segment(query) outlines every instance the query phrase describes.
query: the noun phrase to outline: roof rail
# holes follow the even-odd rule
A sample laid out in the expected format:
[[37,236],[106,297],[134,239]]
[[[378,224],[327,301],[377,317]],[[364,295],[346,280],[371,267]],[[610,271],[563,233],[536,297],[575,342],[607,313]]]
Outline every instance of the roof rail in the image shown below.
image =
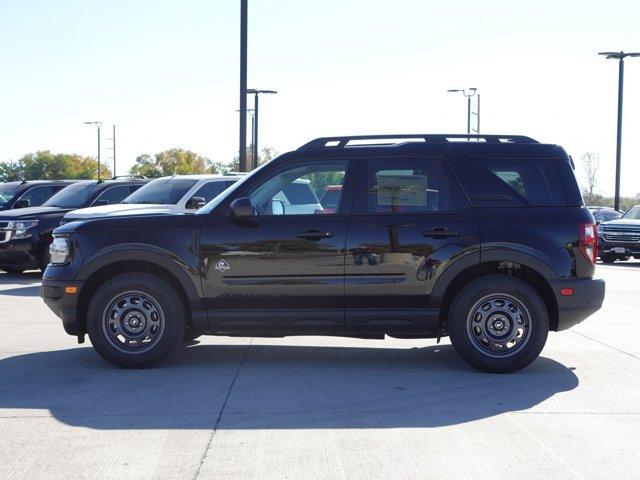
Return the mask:
[[[446,143],[464,140],[476,140],[488,143],[539,143],[530,137],[519,135],[489,135],[479,134],[475,135],[463,134],[401,134],[397,135],[389,134],[387,135],[370,135],[348,136],[325,137],[317,138],[298,148],[299,151],[321,149],[338,149],[352,147],[375,146],[394,146],[413,141],[421,141],[429,143]],[[390,140],[386,143],[373,142],[377,140]],[[348,144],[355,141],[354,145]]]
[[141,179],[147,179],[147,177],[143,175],[138,175],[131,174],[127,175],[122,175],[114,176],[110,179],[112,180],[116,180],[122,178]]

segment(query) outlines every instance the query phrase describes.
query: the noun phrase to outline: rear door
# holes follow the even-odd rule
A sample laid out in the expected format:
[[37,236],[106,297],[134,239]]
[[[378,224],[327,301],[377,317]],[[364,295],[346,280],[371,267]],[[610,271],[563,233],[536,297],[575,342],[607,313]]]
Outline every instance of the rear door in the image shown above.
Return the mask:
[[356,191],[355,209],[348,226],[345,266],[346,324],[356,327],[406,328],[412,330],[429,329],[437,318],[437,312],[428,311],[429,298],[436,280],[452,260],[479,246],[478,222],[475,214],[470,208],[457,182],[443,160],[439,158],[422,156],[383,156],[363,159],[359,176],[360,182]]

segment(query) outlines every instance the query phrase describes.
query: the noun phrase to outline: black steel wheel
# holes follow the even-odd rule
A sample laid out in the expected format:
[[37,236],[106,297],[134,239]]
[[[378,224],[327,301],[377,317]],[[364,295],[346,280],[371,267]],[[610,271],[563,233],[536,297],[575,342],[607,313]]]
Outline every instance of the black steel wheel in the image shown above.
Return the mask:
[[454,299],[449,311],[448,322],[451,340],[454,347],[464,360],[479,370],[495,373],[508,373],[524,368],[537,358],[546,342],[549,328],[549,318],[546,306],[535,289],[520,279],[505,275],[492,275],[477,279],[463,288]]
[[142,368],[154,365],[165,358],[183,338],[186,318],[185,308],[178,294],[170,284],[160,277],[144,273],[126,273],[118,276],[110,280],[97,290],[90,301],[87,313],[87,330],[92,343],[97,352],[110,363],[125,368]]

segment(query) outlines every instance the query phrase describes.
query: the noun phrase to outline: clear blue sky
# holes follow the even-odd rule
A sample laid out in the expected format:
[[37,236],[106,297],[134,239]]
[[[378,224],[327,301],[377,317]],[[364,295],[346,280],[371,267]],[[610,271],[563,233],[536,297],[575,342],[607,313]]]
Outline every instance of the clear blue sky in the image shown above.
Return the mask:
[[[632,0],[607,2],[565,0],[457,2],[346,0],[301,1],[287,0],[250,0],[249,87],[278,89],[279,95],[265,98],[261,104],[261,143],[285,152],[319,135],[414,132],[462,132],[466,127],[464,98],[445,93],[447,88],[478,87],[482,95],[484,133],[519,133],[564,146],[577,159],[587,150],[601,154],[601,192],[613,192],[617,64],[597,57],[598,50],[640,50],[640,2]],[[119,173],[123,173],[140,153],[152,154],[174,146],[191,149],[216,161],[229,161],[237,151],[239,0],[168,0],[160,1],[0,0],[0,160],[10,160],[37,149],[95,154],[95,134],[83,121],[98,120],[118,126]],[[622,193],[640,194],[640,59],[627,62]]]

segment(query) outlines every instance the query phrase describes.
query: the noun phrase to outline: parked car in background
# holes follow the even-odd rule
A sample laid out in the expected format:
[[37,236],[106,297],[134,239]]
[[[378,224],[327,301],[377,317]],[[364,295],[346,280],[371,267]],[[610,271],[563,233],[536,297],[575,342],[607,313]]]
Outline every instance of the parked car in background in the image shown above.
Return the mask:
[[608,221],[613,220],[620,218],[623,214],[623,212],[620,212],[610,207],[589,206],[588,208],[593,214],[597,224]]
[[155,179],[126,198],[117,205],[98,206],[76,210],[65,215],[63,223],[74,221],[118,215],[125,213],[141,213],[139,214],[194,212],[203,206],[241,178],[243,174],[231,174],[219,175],[177,175]]
[[52,196],[60,190],[73,183],[74,180],[27,180],[23,181],[0,183],[0,211],[21,208],[40,206]]
[[339,202],[341,195],[342,185],[328,185],[325,187],[325,191],[320,200],[320,202],[324,210],[329,213],[333,213],[338,209]]
[[[454,347],[467,362],[480,370],[505,373],[521,369],[539,357],[550,331],[566,330],[602,307],[605,283],[594,277],[597,251],[595,219],[583,203],[568,154],[558,145],[541,144],[529,138],[505,135],[401,135],[393,136],[321,138],[268,162],[224,191],[195,214],[125,215],[68,223],[55,230],[50,263],[43,277],[41,297],[60,319],[66,332],[84,342],[87,332],[95,349],[106,360],[121,367],[138,368],[153,365],[166,357],[178,343],[204,334],[230,336],[334,335],[361,338],[451,338]],[[314,203],[333,185],[341,185],[335,211]]]
[[119,178],[99,181],[89,180],[77,181],[59,191],[40,206],[17,209],[0,212],[0,270],[16,273],[31,269],[39,269],[44,270],[49,262],[49,245],[52,240],[52,231],[59,226],[64,215],[72,210],[93,205],[106,205],[118,203],[145,184],[149,180],[138,178]]
[[617,260],[626,261],[632,257],[636,258],[640,258],[640,205],[636,205],[631,208],[623,215],[618,219],[601,223],[598,227],[598,249],[600,259],[605,263],[613,263]]

